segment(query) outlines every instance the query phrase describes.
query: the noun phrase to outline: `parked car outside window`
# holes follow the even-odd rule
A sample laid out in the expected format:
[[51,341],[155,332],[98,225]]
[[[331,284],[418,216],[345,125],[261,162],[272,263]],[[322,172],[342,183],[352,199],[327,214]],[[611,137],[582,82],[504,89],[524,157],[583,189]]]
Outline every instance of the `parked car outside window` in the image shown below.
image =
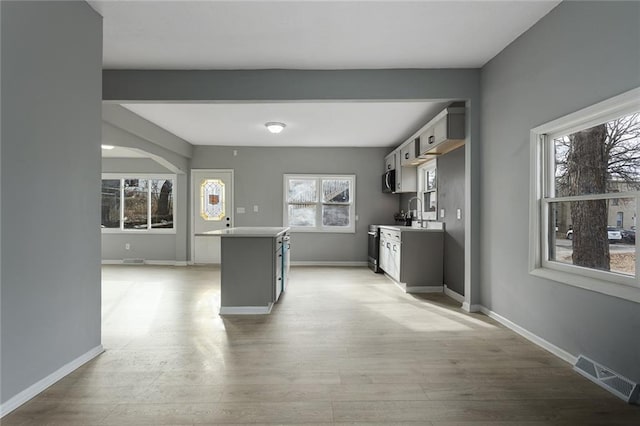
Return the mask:
[[[608,227],[607,230],[609,243],[614,243],[622,241],[623,239],[622,231],[618,228],[614,227]],[[567,239],[572,240],[573,238],[573,230],[571,229],[567,231],[566,236]],[[635,241],[635,231],[631,231],[634,233],[633,238],[634,243]]]
[[622,231],[621,229],[622,241],[631,244],[635,244],[635,229],[628,229],[630,230],[623,229]]

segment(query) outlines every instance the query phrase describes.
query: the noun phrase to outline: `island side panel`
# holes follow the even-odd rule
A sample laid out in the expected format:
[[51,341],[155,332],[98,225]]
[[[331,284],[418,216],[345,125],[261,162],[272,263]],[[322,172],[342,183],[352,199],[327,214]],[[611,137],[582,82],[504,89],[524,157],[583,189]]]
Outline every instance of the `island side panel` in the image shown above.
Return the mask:
[[402,232],[401,265],[402,274],[401,281],[407,284],[407,286],[443,286],[443,232],[416,231],[414,232]]
[[275,273],[274,266],[274,238],[228,237],[223,236],[221,243],[221,306],[226,307],[268,306],[273,300],[273,281]]

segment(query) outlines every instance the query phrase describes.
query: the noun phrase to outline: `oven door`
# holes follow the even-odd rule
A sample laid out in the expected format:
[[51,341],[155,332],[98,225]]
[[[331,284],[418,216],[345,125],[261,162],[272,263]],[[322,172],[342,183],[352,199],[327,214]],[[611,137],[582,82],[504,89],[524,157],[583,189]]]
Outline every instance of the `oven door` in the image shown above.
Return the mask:
[[377,273],[381,272],[378,264],[379,258],[379,229],[369,230],[368,235],[368,267],[373,271]]

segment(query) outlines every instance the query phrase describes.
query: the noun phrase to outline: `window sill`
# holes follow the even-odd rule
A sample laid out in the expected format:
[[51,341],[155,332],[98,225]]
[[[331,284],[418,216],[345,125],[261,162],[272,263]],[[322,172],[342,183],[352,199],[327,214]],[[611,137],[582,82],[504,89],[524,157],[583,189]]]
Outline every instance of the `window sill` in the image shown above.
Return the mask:
[[176,235],[176,229],[165,229],[167,230],[155,229],[150,230],[146,229],[133,229],[129,230],[111,229],[101,229],[101,233],[107,235],[160,235]]
[[554,270],[547,268],[537,268],[530,271],[531,275],[588,290],[637,303],[640,303],[640,288],[628,285],[605,281],[598,279],[583,276],[572,273]]
[[311,233],[334,234],[355,234],[356,232],[357,231],[351,229],[347,230],[336,230],[314,229],[310,229],[298,228],[290,227],[290,232],[293,233]]

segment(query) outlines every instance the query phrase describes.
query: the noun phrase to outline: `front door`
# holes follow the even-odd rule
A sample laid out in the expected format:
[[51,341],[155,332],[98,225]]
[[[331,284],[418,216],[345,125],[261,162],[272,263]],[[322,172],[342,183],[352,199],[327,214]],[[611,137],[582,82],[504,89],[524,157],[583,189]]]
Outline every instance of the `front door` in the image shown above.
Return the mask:
[[192,257],[194,264],[220,264],[220,237],[201,236],[197,235],[204,232],[233,227],[233,170],[199,170],[193,169],[192,174]]

